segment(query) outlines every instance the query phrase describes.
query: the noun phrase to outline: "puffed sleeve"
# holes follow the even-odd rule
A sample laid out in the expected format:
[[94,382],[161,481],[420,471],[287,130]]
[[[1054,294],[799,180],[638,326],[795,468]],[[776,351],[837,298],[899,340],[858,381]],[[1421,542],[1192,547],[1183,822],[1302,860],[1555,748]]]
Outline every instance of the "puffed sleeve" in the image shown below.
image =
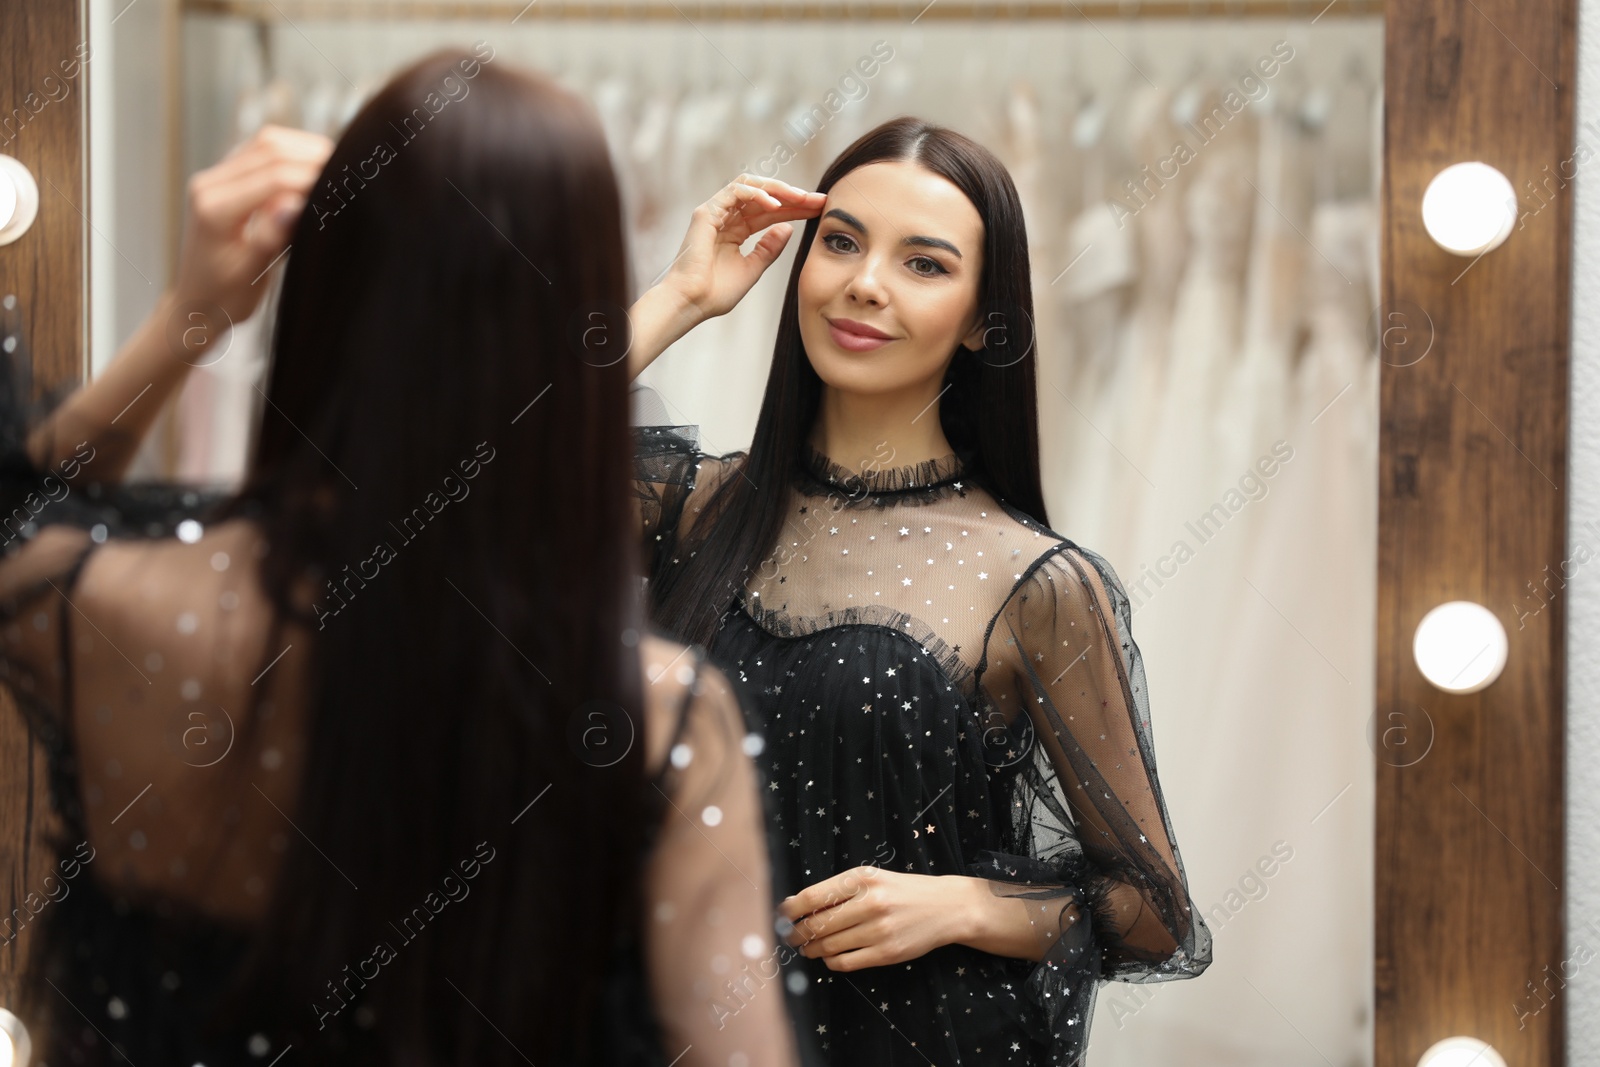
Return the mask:
[[1064,1062],[1087,1041],[1097,979],[1150,982],[1197,977],[1211,962],[1211,934],[1193,903],[1158,780],[1143,664],[1131,634],[1131,604],[1110,564],[1091,550],[1064,541],[1023,572],[990,629],[978,692],[986,758],[1010,815],[1002,849],[978,854],[968,873],[990,879],[997,892],[1039,901],[1051,947],[1029,977],[1028,990],[1043,1009]]
[[684,495],[693,488],[696,465],[701,455],[698,446],[698,427],[691,425],[633,426],[635,461],[635,488],[642,532],[647,539],[660,539],[664,525],[670,531],[681,509]]
[[645,882],[645,940],[652,995],[665,1040],[667,1056],[683,1067],[722,1067],[735,1062],[752,1067],[789,1067],[816,1062],[814,1049],[797,1045],[778,940],[764,811],[738,700],[724,674],[694,656],[681,660],[675,670],[693,671],[691,694],[659,784],[667,805]]
[[745,453],[740,451],[719,455],[700,450],[698,425],[642,425],[633,427],[635,463],[634,481],[637,513],[646,552],[646,574],[657,574],[662,563],[669,561],[680,540],[694,520],[700,500],[707,496]]

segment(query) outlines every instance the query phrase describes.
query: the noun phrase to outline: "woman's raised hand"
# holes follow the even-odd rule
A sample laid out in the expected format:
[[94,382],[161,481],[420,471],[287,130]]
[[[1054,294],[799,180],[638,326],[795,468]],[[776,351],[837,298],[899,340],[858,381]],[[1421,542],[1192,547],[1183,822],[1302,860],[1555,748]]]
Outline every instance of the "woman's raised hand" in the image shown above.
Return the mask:
[[[694,211],[679,253],[661,282],[706,318],[722,315],[731,310],[782,252],[794,228],[788,222],[813,217],[821,213],[826,194],[806,191],[776,179],[742,173]],[[766,230],[748,254],[740,252],[741,246],[751,235]]]
[[332,150],[334,143],[322,135],[279,126],[265,126],[211,167],[194,174],[187,187],[188,212],[173,295],[180,306],[219,306],[233,324],[247,318],[258,306],[266,287],[260,278],[286,248],[293,229],[304,208],[308,196]]

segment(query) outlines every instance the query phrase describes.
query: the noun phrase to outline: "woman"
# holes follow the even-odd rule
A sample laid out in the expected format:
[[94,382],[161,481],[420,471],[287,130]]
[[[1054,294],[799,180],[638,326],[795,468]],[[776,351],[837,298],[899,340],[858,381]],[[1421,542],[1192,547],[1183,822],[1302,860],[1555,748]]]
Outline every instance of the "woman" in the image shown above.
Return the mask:
[[[190,183],[187,229],[174,288],[106,372],[67,400],[24,442],[15,392],[4,392],[0,506],[12,551],[0,563],[4,678],[46,743],[60,824],[49,865],[12,874],[28,896],[3,933],[31,942],[30,1002],[20,1011],[48,1064],[627,1064],[792,1065],[797,1057],[781,995],[760,995],[731,1017],[716,1014],[718,985],[731,963],[772,951],[771,878],[743,725],[728,682],[695,651],[648,633],[639,608],[630,529],[625,371],[583,359],[568,341],[575,309],[622,302],[626,273],[617,189],[599,126],[587,107],[546,80],[507,69],[482,52],[437,52],[401,72],[358,113],[336,146],[295,130],[267,129]],[[220,499],[179,487],[114,485],[153,417],[223,322],[248,316],[261,299],[263,275],[291,244],[276,319],[263,425],[243,490]]]
[[[781,911],[815,981],[816,1032],[835,1063],[1068,1064],[1082,1060],[1098,979],[1149,981],[1198,976],[1210,962],[1210,933],[1194,909],[1156,776],[1142,662],[1130,635],[1128,598],[1105,559],[1048,528],[1040,485],[1027,244],[1016,189],[992,154],[951,130],[903,117],[865,134],[825,171],[789,279],[765,395],[749,452],[709,457],[682,426],[640,432],[641,517],[654,543],[652,617],[682,639],[704,643],[752,707],[789,878]],[[755,188],[744,212],[699,211],[671,272],[634,307],[632,365],[635,374],[695,322],[733,307],[790,234],[787,222],[771,226],[757,262],[738,256],[739,244],[800,204],[796,189],[744,175],[733,183]]]

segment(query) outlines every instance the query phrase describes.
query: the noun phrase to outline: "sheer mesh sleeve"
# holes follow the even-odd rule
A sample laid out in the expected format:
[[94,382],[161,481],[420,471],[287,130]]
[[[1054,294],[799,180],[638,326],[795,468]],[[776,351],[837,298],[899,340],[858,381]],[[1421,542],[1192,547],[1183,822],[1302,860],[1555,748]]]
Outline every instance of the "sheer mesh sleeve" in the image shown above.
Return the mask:
[[727,1067],[792,1067],[800,1062],[786,1005],[774,926],[771,876],[764,816],[754,766],[743,747],[745,732],[741,709],[724,674],[703,662],[695,671],[685,656],[674,670],[693,673],[692,690],[660,787],[668,803],[645,882],[645,941],[652,994],[664,1035],[666,1056],[683,1067]]
[[1081,1047],[1092,1012],[1096,980],[1163,981],[1198,976],[1211,961],[1211,936],[1191,898],[1158,781],[1142,659],[1131,635],[1129,600],[1112,568],[1101,556],[1067,542],[1048,553],[1022,575],[990,629],[979,693],[986,757],[1011,813],[1003,850],[980,852],[968,873],[990,879],[998,892],[1043,901],[1054,941],[1027,983],[1050,1025],[1057,1051]]
[[657,574],[659,564],[670,558],[681,536],[694,521],[696,506],[690,498],[699,499],[733,470],[743,451],[717,456],[700,450],[698,425],[654,425],[634,427],[636,505],[646,552],[647,574]]

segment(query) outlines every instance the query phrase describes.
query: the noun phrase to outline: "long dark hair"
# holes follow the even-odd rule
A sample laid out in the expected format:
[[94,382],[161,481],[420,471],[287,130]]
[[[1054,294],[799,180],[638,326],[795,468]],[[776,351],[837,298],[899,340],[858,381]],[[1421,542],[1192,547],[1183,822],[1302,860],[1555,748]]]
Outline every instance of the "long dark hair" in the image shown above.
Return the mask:
[[[991,152],[956,131],[911,117],[899,117],[868,131],[830,164],[815,188],[824,194],[848,173],[871,163],[893,160],[914,162],[956,184],[976,208],[984,224],[984,255],[978,305],[988,327],[984,349],[974,353],[958,347],[947,369],[939,412],[942,430],[972,476],[1004,502],[1048,527],[1039,472],[1032,291],[1026,234],[1020,198],[1006,169]],[[675,553],[681,562],[651,577],[652,619],[682,640],[709,645],[721,617],[747,579],[776,544],[784,522],[785,488],[796,471],[820,403],[822,383],[804,351],[799,322],[798,283],[821,219],[806,221],[787,285],[769,375],[743,477],[723,478],[696,521],[692,550]]]
[[[280,1003],[297,1053],[318,1062],[541,1064],[569,1062],[595,1009],[618,924],[634,916],[645,796],[635,521],[629,504],[626,366],[573,339],[619,317],[629,298],[619,192],[599,123],[586,104],[547,80],[476,53],[436,52],[399,73],[359,111],[341,137],[295,230],[276,315],[262,427],[245,486],[231,509],[260,521],[271,549],[261,561],[262,582],[281,613],[313,628],[310,722],[292,845],[233,1010]],[[641,731],[620,761],[586,759],[572,735],[597,711],[617,731]]]

